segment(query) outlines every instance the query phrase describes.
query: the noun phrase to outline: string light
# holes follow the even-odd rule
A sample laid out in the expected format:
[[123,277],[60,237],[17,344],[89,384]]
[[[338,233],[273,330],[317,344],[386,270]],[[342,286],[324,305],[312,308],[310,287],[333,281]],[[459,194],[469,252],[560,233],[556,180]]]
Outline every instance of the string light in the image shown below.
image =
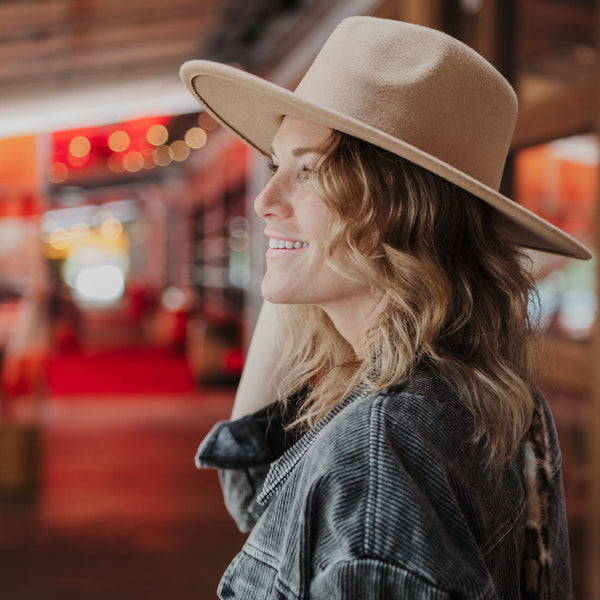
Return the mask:
[[163,125],[159,124],[155,124],[150,127],[147,131],[146,136],[147,141],[151,144],[155,146],[159,146],[165,144],[168,138],[169,134],[167,128]]
[[124,171],[123,161],[121,156],[117,154],[112,154],[108,159],[107,163],[109,170],[115,173],[120,173]]
[[62,183],[67,179],[68,175],[68,168],[64,163],[60,162],[56,162],[51,164],[48,170],[48,177],[51,183],[56,184]]
[[144,158],[140,151],[129,151],[123,158],[123,166],[126,171],[131,172],[136,172],[142,169],[144,165]]
[[123,231],[123,227],[121,222],[117,217],[111,216],[103,220],[100,226],[101,235],[107,239],[116,239],[120,236]]
[[201,148],[206,144],[207,140],[207,134],[205,130],[199,127],[193,127],[187,131],[184,138],[185,142],[189,147],[193,149],[197,149]]
[[128,148],[130,144],[130,140],[129,136],[126,132],[121,130],[117,130],[110,134],[108,138],[108,145],[110,149],[114,152],[123,152]]
[[84,136],[76,136],[70,141],[69,146],[69,153],[73,156],[78,158],[82,158],[88,155],[91,148],[91,144],[88,138]]
[[177,140],[170,145],[169,151],[171,158],[175,161],[181,162],[185,160],[189,157],[190,153],[190,148],[185,142],[181,140]]
[[205,112],[201,112],[198,117],[198,125],[206,131],[211,131],[217,128],[219,124],[209,113]]
[[69,234],[71,239],[84,239],[90,237],[90,228],[86,223],[82,222],[75,222],[70,228]]
[[62,228],[58,228],[50,233],[49,238],[49,242],[52,247],[56,250],[62,250],[68,247],[69,243],[69,235],[66,229]]
[[169,147],[164,145],[156,148],[153,152],[153,159],[156,165],[161,166],[166,166],[173,162],[170,154]]

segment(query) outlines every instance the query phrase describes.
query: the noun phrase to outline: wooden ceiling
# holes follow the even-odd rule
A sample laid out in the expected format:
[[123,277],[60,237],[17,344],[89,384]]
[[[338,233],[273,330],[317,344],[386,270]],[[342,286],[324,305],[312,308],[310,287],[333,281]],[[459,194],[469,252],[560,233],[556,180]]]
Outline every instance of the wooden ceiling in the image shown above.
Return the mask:
[[177,67],[185,60],[197,55],[203,35],[209,31],[217,11],[219,0],[4,0],[0,2],[0,91],[48,85],[58,86],[108,78],[134,76],[144,73],[155,73]]
[[[318,23],[325,11],[349,1],[347,0],[0,0],[0,98],[24,96],[38,90],[66,88],[113,81],[135,81],[148,76],[176,73],[181,63],[190,58],[207,55],[218,60],[239,62],[252,71],[267,71]],[[518,9],[518,86],[525,99],[536,99],[591,79],[595,62],[593,0],[516,0]],[[454,4],[468,16],[466,7],[476,7],[487,0],[426,0],[433,5],[437,1],[445,7]],[[426,2],[422,0],[382,0],[380,13],[394,13],[393,7]]]
[[597,21],[593,1],[575,0],[521,0],[518,18],[517,39],[518,49],[517,56],[518,90],[522,104],[533,104],[575,86],[589,84],[595,76],[595,26]]

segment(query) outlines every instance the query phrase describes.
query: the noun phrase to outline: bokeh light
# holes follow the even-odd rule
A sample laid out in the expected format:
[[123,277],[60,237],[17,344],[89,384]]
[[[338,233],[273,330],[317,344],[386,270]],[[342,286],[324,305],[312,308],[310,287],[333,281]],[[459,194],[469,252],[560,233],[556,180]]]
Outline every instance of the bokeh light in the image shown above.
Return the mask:
[[62,162],[55,162],[50,165],[48,172],[48,178],[51,183],[58,184],[63,182],[67,179],[68,175],[68,167]]
[[190,153],[190,149],[188,145],[182,140],[177,140],[170,145],[169,152],[171,157],[174,161],[178,161],[180,162],[185,160],[189,157]]
[[70,141],[69,146],[69,153],[73,156],[78,158],[82,158],[88,155],[91,148],[91,144],[88,138],[80,135],[81,136],[76,136]]
[[110,134],[108,138],[108,145],[110,149],[114,152],[123,152],[128,148],[130,144],[130,140],[129,136],[126,132],[121,130],[117,130]]
[[198,119],[198,125],[206,131],[211,131],[217,128],[219,124],[210,114],[204,111],[199,114]]
[[171,154],[170,156],[169,146],[160,146],[153,151],[153,159],[156,165],[161,166],[165,166],[169,165],[172,161]]
[[90,235],[90,229],[87,223],[81,222],[76,222],[69,228],[70,238],[74,240],[80,240],[87,239]]
[[112,154],[108,159],[107,163],[109,170],[115,173],[120,173],[124,171],[123,160],[123,156],[116,154]]
[[109,216],[103,220],[100,226],[100,232],[103,237],[107,239],[116,239],[120,236],[123,231],[123,226],[120,220],[113,216]]
[[136,172],[142,169],[144,165],[144,158],[141,152],[137,151],[128,151],[123,158],[123,166],[126,171],[131,172]]
[[201,148],[206,144],[207,140],[207,134],[205,130],[199,127],[193,127],[187,131],[184,138],[185,142],[189,147],[193,149],[197,149]]
[[158,124],[150,126],[146,134],[146,138],[149,143],[155,146],[159,146],[165,144],[168,138],[169,133],[167,129],[164,125]]
[[65,229],[60,227],[53,230],[49,235],[48,240],[51,246],[56,250],[63,250],[68,247],[70,237],[68,231]]
[[78,296],[85,299],[100,301],[110,301],[115,300],[121,297],[124,291],[125,276],[122,269],[115,265],[99,265],[94,267],[82,268],[78,273],[75,283],[75,289]]

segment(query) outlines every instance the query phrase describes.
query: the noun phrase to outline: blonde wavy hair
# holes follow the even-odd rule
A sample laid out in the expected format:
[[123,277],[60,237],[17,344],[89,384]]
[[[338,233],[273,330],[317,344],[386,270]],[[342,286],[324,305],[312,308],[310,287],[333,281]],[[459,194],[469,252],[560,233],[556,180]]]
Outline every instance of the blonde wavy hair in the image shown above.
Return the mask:
[[[408,381],[420,367],[429,369],[448,382],[475,419],[474,439],[486,442],[489,452],[489,466],[501,468],[515,453],[532,419],[538,365],[535,327],[530,319],[529,302],[534,288],[527,257],[501,235],[490,206],[460,188],[405,159],[356,138],[334,131],[313,180],[320,196],[338,218],[325,256],[330,267],[348,278],[369,283],[375,295],[385,293],[388,302],[367,337],[365,355],[360,361],[321,309],[310,305],[286,305],[280,307],[285,342],[273,377],[281,398],[290,398],[309,383],[308,395],[295,413],[291,427],[307,428],[324,417],[361,381],[366,379],[377,390]],[[344,255],[343,265],[334,256]]]

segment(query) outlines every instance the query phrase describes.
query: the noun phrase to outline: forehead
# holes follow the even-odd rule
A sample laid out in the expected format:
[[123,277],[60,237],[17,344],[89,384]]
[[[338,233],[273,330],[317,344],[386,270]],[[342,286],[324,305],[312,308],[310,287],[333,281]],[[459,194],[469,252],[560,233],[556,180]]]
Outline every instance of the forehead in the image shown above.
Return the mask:
[[295,117],[289,116],[285,116],[283,121],[273,139],[272,148],[272,152],[276,155],[287,152],[291,152],[299,148],[309,149],[315,152],[321,152],[328,140],[332,132],[330,128],[323,125]]

